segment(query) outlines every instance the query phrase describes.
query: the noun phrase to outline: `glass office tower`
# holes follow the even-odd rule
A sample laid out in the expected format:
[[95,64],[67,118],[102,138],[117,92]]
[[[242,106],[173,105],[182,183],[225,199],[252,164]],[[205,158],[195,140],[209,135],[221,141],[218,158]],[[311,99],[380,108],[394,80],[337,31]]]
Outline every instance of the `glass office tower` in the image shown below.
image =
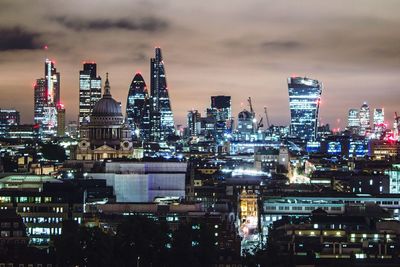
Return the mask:
[[369,105],[365,102],[364,102],[360,109],[359,115],[360,121],[360,130],[359,135],[361,136],[365,136],[370,133],[371,128],[370,115],[370,110]]
[[79,76],[79,124],[85,123],[89,122],[91,113],[94,106],[101,97],[101,77],[97,75],[97,65],[94,61],[90,63],[83,63],[83,70],[80,71]]
[[291,121],[290,130],[291,136],[307,141],[311,141],[315,140],[317,131],[318,121],[318,114],[320,101],[322,90],[322,84],[317,80],[300,77],[292,77],[288,79],[289,101],[290,107]]
[[141,133],[144,122],[145,114],[145,108],[146,100],[148,97],[148,93],[145,81],[140,73],[136,73],[131,83],[127,99],[126,112],[127,120],[132,132],[132,136],[138,137],[144,133]]
[[43,134],[51,136],[56,134],[57,126],[57,111],[56,106],[60,101],[60,74],[55,67],[54,61],[47,59],[45,61],[45,77],[36,80],[34,87],[34,119],[35,123],[39,126],[40,130]]
[[151,88],[150,92],[151,96],[151,113],[150,117],[151,121],[151,137],[152,141],[165,141],[169,135],[173,135],[175,131],[174,126],[174,120],[169,97],[164,64],[161,51],[161,48],[155,48],[155,57],[151,59],[151,67],[150,71],[151,79]]

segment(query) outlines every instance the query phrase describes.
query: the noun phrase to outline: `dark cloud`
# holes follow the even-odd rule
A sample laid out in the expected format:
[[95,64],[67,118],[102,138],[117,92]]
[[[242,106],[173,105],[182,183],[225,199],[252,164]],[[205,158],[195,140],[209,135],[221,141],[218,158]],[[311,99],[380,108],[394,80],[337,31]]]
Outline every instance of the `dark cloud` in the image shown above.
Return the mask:
[[40,49],[42,45],[39,40],[41,36],[39,33],[31,32],[27,30],[17,26],[18,27],[4,28],[0,28],[0,51],[19,50],[23,49],[30,50]]
[[135,61],[148,61],[148,57],[145,53],[139,52],[137,53],[136,53],[133,59]]
[[[323,1],[317,0],[298,1],[286,0],[275,1],[267,0],[234,1],[230,0],[215,1],[211,7],[207,1],[160,0],[124,0],[106,1],[90,0],[52,0],[30,1],[0,0],[0,29],[18,26],[22,29],[38,32],[33,38],[33,47],[38,47],[38,39],[49,45],[49,51],[15,50],[1,52],[0,71],[2,97],[0,101],[0,107],[10,106],[18,89],[21,100],[16,104],[25,122],[32,122],[33,113],[33,95],[31,84],[37,78],[43,76],[43,60],[46,55],[56,60],[56,65],[62,76],[62,98],[68,110],[67,115],[69,119],[77,119],[79,93],[77,79],[82,60],[88,59],[97,61],[99,73],[104,76],[105,71],[112,72],[113,96],[124,103],[134,71],[141,70],[146,81],[149,81],[149,59],[154,53],[153,46],[159,46],[163,48],[174,115],[177,121],[185,121],[186,111],[192,108],[202,110],[208,107],[210,94],[228,94],[232,96],[232,108],[235,115],[242,109],[241,103],[249,96],[253,96],[255,108],[267,105],[274,124],[289,122],[289,113],[286,78],[294,73],[322,80],[325,86],[320,114],[324,122],[336,121],[337,116],[345,116],[348,107],[360,106],[365,99],[372,105],[385,106],[385,114],[392,114],[397,107],[395,99],[399,99],[399,92],[394,85],[400,83],[398,72],[400,65],[400,38],[398,32],[400,25],[400,1],[352,0]],[[0,33],[0,42],[4,43],[4,34]],[[244,87],[247,95],[242,96]],[[196,98],[191,97],[196,92]]]
[[298,49],[303,47],[303,44],[297,41],[293,41],[289,40],[290,41],[266,41],[261,43],[261,48],[269,50],[291,50]]
[[125,18],[117,19],[89,19],[75,18],[63,16],[57,17],[51,17],[50,19],[57,22],[62,25],[68,28],[76,31],[87,30],[94,30],[96,31],[114,29],[119,29],[136,31],[153,32],[157,32],[166,30],[169,26],[169,23],[165,20],[159,18],[151,17],[146,17],[139,19],[134,20]]
[[393,46],[386,45],[388,46],[384,46],[384,44],[378,47],[371,49],[371,53],[374,57],[375,56],[382,58],[390,58],[388,59],[399,58],[400,56],[400,47],[398,42],[395,42],[394,41]]

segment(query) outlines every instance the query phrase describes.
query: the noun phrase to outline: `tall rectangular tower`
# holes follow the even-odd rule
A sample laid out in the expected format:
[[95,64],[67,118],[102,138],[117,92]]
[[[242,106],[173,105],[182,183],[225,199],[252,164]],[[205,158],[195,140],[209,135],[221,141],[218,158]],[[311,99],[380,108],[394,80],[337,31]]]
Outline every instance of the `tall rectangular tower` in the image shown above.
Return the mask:
[[97,75],[97,66],[95,62],[86,63],[86,61],[83,65],[83,70],[80,71],[79,76],[79,125],[89,122],[91,113],[94,106],[101,97],[101,77]]
[[40,125],[44,119],[44,108],[47,104],[46,81],[46,79],[42,78],[36,80],[36,82],[34,86],[34,123]]
[[360,109],[359,115],[360,121],[360,128],[359,135],[362,136],[366,136],[370,134],[371,130],[370,113],[370,109],[369,105],[365,102],[364,102]]
[[374,130],[375,134],[380,135],[385,131],[386,127],[385,123],[384,122],[384,109],[382,108],[375,108],[374,111],[373,116]]
[[41,128],[46,135],[52,135],[56,134],[57,130],[57,109],[56,107],[59,102],[60,104],[60,74],[55,67],[55,62],[46,58],[45,65],[46,92],[47,94],[47,103],[44,108],[44,119],[42,122],[42,126]]
[[55,67],[55,62],[46,58],[45,63],[44,74],[44,78],[37,79],[34,88],[34,120],[35,124],[38,124],[41,133],[50,136],[54,136],[57,132],[57,105],[60,104],[60,74]]
[[187,117],[187,123],[188,131],[190,136],[196,136],[198,133],[198,122],[200,121],[201,115],[198,111],[199,110],[192,110],[188,112]]
[[348,123],[347,128],[354,134],[358,134],[358,133],[360,129],[360,124],[359,111],[360,110],[352,108],[354,109],[349,109],[348,116]]
[[288,79],[289,100],[291,119],[290,132],[292,136],[299,138],[305,141],[311,141],[315,140],[317,131],[319,106],[322,90],[322,84],[317,80],[311,79],[304,77],[292,77]]

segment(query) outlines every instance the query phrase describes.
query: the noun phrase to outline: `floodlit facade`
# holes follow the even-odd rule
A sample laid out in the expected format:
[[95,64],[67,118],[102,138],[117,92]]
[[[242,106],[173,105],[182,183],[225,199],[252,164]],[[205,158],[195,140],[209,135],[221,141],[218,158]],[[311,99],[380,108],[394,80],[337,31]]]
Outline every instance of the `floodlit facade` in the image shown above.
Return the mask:
[[132,142],[128,125],[124,123],[124,118],[121,111],[121,104],[112,98],[110,85],[107,77],[105,84],[103,97],[97,102],[92,111],[89,123],[80,127],[80,139],[74,155],[76,160],[100,160],[112,158],[132,157],[133,153]]
[[63,104],[59,103],[57,106],[57,135],[58,137],[62,137],[65,136],[65,130],[66,126],[65,123],[66,115],[66,111]]
[[288,79],[289,101],[291,117],[290,131],[292,136],[308,141],[313,141],[316,137],[318,122],[318,117],[319,107],[322,90],[322,84],[317,80],[300,77],[292,77]]
[[172,198],[183,199],[185,196],[185,180],[187,167],[187,163],[183,162],[106,162],[104,173],[89,173],[92,178],[106,180],[107,185],[113,186],[116,197],[116,202],[153,202],[158,198]]
[[97,64],[93,62],[89,63],[83,63],[83,70],[80,71],[79,76],[79,126],[83,123],[88,123],[90,120],[90,116],[93,108],[97,102],[101,97],[101,88],[102,84],[100,76],[97,76]]

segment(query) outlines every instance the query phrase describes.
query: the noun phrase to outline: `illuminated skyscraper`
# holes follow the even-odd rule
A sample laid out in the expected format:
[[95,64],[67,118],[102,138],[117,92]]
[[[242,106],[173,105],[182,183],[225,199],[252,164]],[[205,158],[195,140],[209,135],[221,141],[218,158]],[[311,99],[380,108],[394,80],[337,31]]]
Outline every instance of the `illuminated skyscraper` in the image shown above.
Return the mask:
[[350,109],[348,115],[348,127],[359,127],[360,125],[359,114],[359,110],[357,109]]
[[146,118],[145,113],[145,103],[148,98],[148,92],[145,81],[140,73],[136,73],[131,83],[127,99],[126,112],[127,120],[132,132],[132,135],[136,135],[136,137],[143,136],[143,130],[142,130],[144,122],[144,118]]
[[44,134],[51,135],[56,134],[57,126],[57,111],[56,107],[60,100],[60,73],[56,69],[53,61],[46,59],[45,62],[45,78],[37,79],[36,83],[34,87],[34,120],[39,126],[41,130]]
[[359,110],[357,109],[350,109],[348,113],[348,128],[352,133],[357,134],[359,133],[360,127]]
[[322,90],[322,85],[319,81],[303,77],[293,77],[288,79],[289,101],[290,107],[291,119],[290,132],[292,136],[302,139],[306,141],[311,141],[315,139],[318,125],[318,117],[319,107]]
[[173,135],[175,131],[174,126],[174,120],[169,97],[164,64],[160,47],[155,49],[155,57],[151,59],[150,73],[151,77],[151,88],[150,92],[151,96],[151,110],[150,114],[151,124],[151,137],[152,141],[165,141],[169,135]]
[[47,104],[46,83],[46,79],[42,78],[41,79],[37,79],[35,84],[34,87],[34,122],[39,125],[41,124],[44,118],[44,108]]
[[54,103],[56,106],[60,101],[60,74],[55,67],[55,62],[51,60],[47,59],[46,58],[45,65],[45,78],[47,82],[48,93],[49,97],[49,102]]
[[359,115],[360,123],[360,130],[359,135],[364,136],[369,132],[371,127],[370,122],[370,109],[367,103],[365,102],[364,102],[360,109]]
[[83,123],[89,123],[91,113],[94,106],[101,97],[101,77],[97,75],[97,67],[96,63],[93,62],[89,63],[83,63],[83,70],[80,71],[79,80],[79,126]]
[[384,123],[384,109],[382,108],[375,108],[374,111],[374,116],[373,120],[374,124],[374,128],[378,127],[382,124]]
[[386,125],[384,123],[384,109],[382,108],[375,108],[374,110],[373,119],[374,127],[374,131],[377,135],[381,135],[385,129],[386,127]]

